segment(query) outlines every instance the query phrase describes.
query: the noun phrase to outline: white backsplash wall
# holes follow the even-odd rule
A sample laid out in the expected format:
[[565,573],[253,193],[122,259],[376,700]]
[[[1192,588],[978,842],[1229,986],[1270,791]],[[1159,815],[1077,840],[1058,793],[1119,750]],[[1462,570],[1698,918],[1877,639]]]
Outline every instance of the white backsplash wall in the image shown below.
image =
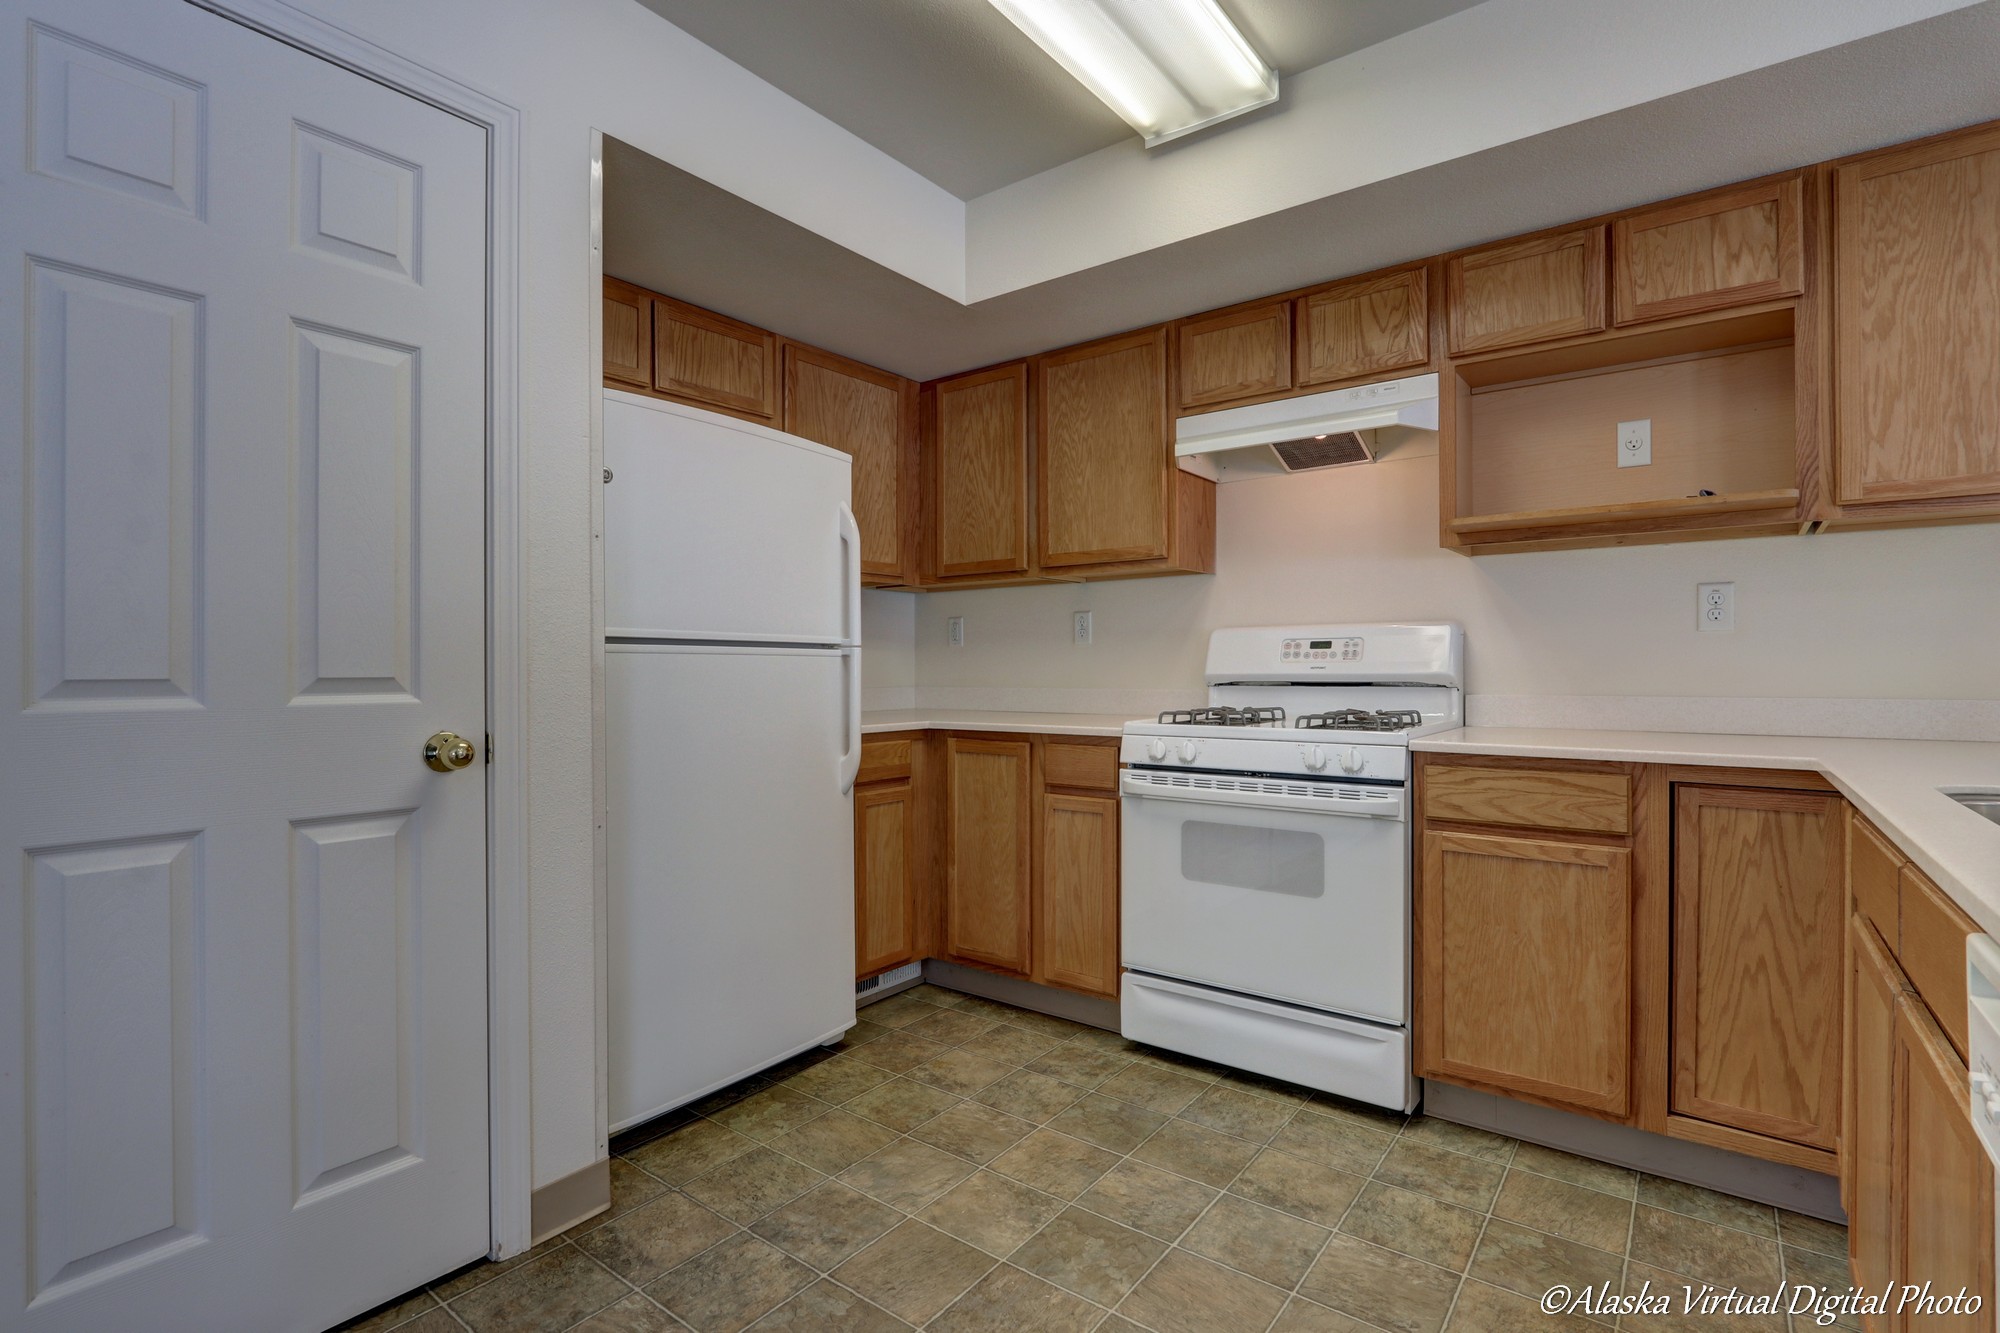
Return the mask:
[[[1027,692],[1058,691],[1076,707],[1134,691],[1174,690],[1198,698],[1207,636],[1215,626],[1415,619],[1453,619],[1465,627],[1473,720],[1491,695],[1488,724],[1506,724],[1521,701],[1566,696],[1648,696],[1650,725],[1699,728],[1702,706],[1672,706],[1685,696],[1754,700],[2000,700],[2000,523],[1466,558],[1437,547],[1437,461],[1433,447],[1396,451],[1377,464],[1219,487],[1217,574],[922,595],[915,609],[918,706],[973,706],[983,689],[1006,690],[1016,707],[1047,707]],[[1696,583],[1734,581],[1737,628],[1728,634],[1696,632]],[[1918,709],[1924,718],[1906,723],[1853,721],[1848,734],[1900,734],[1924,726],[1951,734],[1958,709]],[[1093,611],[1093,644],[1071,642],[1071,611]],[[945,618],[965,616],[966,644],[946,645]],[[1964,708],[1969,728],[1992,729],[1995,709]],[[1754,703],[1732,703],[1728,730],[1759,710]]]
[[899,710],[915,708],[916,662],[916,613],[919,594],[872,590],[862,591],[862,658],[863,706],[865,710]]

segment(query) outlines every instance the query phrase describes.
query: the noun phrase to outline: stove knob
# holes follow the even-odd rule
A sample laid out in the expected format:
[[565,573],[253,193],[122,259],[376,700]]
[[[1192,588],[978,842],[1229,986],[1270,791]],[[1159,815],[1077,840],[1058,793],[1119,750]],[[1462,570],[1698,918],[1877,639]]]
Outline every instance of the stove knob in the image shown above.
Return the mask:
[[1340,763],[1343,771],[1349,774],[1358,774],[1365,768],[1365,761],[1364,757],[1357,747],[1350,747],[1344,749],[1340,757]]
[[1168,743],[1163,739],[1154,739],[1149,743],[1147,752],[1149,757],[1156,762],[1164,760],[1168,753]]
[[1183,740],[1179,747],[1179,759],[1185,763],[1193,763],[1197,757],[1198,749],[1196,742],[1192,740]]
[[1323,746],[1316,745],[1302,748],[1303,752],[1303,761],[1307,770],[1318,771],[1325,769],[1327,762],[1327,757]]

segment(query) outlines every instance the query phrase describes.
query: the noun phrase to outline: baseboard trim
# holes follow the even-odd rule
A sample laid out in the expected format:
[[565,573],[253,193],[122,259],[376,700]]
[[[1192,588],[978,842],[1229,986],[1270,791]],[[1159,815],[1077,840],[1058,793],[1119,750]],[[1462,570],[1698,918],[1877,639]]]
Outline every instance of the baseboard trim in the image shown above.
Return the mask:
[[532,1244],[536,1244],[608,1209],[611,1201],[609,1158],[591,1164],[534,1190],[531,1199],[530,1215]]
[[1116,1001],[1087,996],[934,958],[924,962],[924,980],[937,986],[1115,1032],[1119,1030],[1119,1007]]
[[1721,1149],[1441,1082],[1425,1080],[1423,1111],[1437,1118],[1505,1134],[1515,1138],[1783,1208],[1827,1221],[1845,1223],[1836,1177]]

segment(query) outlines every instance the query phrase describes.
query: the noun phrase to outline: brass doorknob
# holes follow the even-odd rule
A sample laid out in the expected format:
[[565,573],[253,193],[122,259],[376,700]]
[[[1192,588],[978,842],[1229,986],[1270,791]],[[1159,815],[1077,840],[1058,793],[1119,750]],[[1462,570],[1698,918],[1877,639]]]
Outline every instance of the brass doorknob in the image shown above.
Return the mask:
[[472,742],[454,732],[442,731],[431,736],[425,744],[424,757],[426,764],[434,770],[443,773],[453,772],[471,765],[476,757],[476,748]]

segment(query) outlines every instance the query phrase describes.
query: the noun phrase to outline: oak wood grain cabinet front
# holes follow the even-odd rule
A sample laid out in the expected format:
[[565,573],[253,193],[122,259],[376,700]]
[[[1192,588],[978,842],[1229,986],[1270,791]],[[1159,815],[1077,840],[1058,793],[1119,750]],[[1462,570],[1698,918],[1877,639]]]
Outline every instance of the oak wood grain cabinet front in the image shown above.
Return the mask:
[[1606,327],[1605,227],[1597,225],[1566,233],[1498,244],[1453,256],[1447,263],[1447,309],[1450,352],[1456,356],[1600,332]]
[[1300,387],[1331,385],[1415,370],[1430,363],[1428,279],[1426,267],[1418,267],[1336,283],[1296,298],[1294,319],[1295,379]]
[[608,276],[604,281],[602,301],[602,352],[604,377],[621,385],[644,389],[652,388],[652,314],[650,293]]
[[1419,997],[1420,1073],[1613,1118],[1624,1118],[1630,1109],[1633,963],[1631,853],[1625,847],[1429,830],[1423,836]]
[[2000,513],[2000,316],[2000,206],[2000,125],[1990,125],[1846,161],[1834,171],[1835,499],[1842,505],[1961,502],[1977,512]]
[[1038,845],[1039,872],[1032,980],[1105,997],[1116,997],[1119,984],[1119,803],[1117,798],[1048,792],[1041,797],[1042,823]]
[[1801,177],[1793,177],[1627,215],[1614,220],[1611,243],[1616,323],[1628,324],[1794,296],[1803,291],[1804,265],[1801,225]]
[[861,979],[914,960],[918,956],[916,895],[918,806],[914,782],[907,779],[857,786],[854,793],[855,838],[856,976]]
[[1879,1291],[1898,1278],[1895,1252],[1894,1074],[1896,1013],[1905,988],[1893,957],[1872,924],[1857,911],[1848,921],[1847,1060],[1842,1143],[1842,1199],[1849,1216],[1850,1260],[1857,1283]]
[[1974,1314],[1905,1313],[1890,1326],[1899,1330],[1965,1330],[1969,1333],[1994,1333],[1995,1247],[1994,1170],[1979,1141],[1967,1108],[1968,1071],[1919,997],[1906,993],[1899,997],[1895,1030],[1892,1206],[1896,1207],[1893,1271],[1896,1281],[1928,1283],[1935,1294],[1954,1294],[1962,1289],[1980,1298],[1981,1308]]
[[1024,574],[1030,569],[1028,402],[1028,363],[1014,362],[935,382],[929,386],[929,508],[932,546],[931,573],[938,578]]
[[1625,772],[1610,768],[1528,769],[1513,766],[1431,762],[1426,768],[1423,797],[1425,819],[1621,835],[1630,831],[1630,778]]
[[946,954],[954,959],[1023,975],[1030,971],[1035,782],[1032,742],[952,735],[945,741],[946,821],[945,910]]
[[1744,1142],[1704,1126],[1780,1140],[1814,1151],[1791,1157],[1795,1164],[1832,1170],[1840,1100],[1842,942],[1845,936],[1844,813],[1838,796],[1801,791],[1686,785],[1675,788],[1674,1054],[1669,1134],[1786,1159],[1782,1149]]
[[1288,302],[1281,300],[1185,320],[1177,325],[1179,369],[1179,406],[1183,411],[1279,394],[1292,386],[1291,316]]
[[653,297],[653,388],[683,401],[771,425],[778,416],[779,394],[776,336],[768,331],[667,297]]
[[1046,354],[1034,362],[1034,378],[1038,564],[1046,568],[1163,559],[1168,553],[1173,517],[1173,464],[1168,412],[1166,328],[1160,327]]
[[903,582],[915,577],[913,532],[916,512],[915,384],[898,376],[802,344],[787,342],[783,348],[782,428],[792,434],[839,450],[851,457],[851,505],[861,536],[862,574],[882,581]]

